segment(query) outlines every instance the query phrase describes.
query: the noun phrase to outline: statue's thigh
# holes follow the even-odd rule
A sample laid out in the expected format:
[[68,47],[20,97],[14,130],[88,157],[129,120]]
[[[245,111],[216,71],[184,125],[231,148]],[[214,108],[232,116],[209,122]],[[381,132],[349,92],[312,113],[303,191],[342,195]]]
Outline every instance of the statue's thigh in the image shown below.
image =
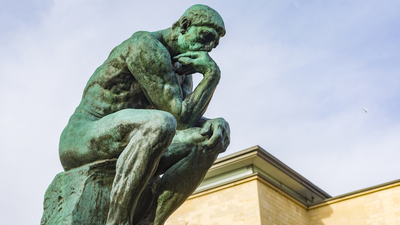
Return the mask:
[[171,126],[171,124],[176,124],[175,118],[169,113],[163,111],[157,110],[133,109],[125,109],[109,115],[95,122],[92,126],[90,137],[90,147],[92,151],[96,151],[108,158],[111,157],[118,157],[128,144],[135,134],[143,135],[143,130],[157,130],[164,126]]
[[106,159],[117,158],[128,144],[132,137],[143,129],[154,129],[165,124],[176,124],[174,117],[169,113],[157,110],[126,109],[106,116],[97,121],[79,121],[69,124],[64,131],[60,141],[60,159],[65,169],[70,169],[99,160]]

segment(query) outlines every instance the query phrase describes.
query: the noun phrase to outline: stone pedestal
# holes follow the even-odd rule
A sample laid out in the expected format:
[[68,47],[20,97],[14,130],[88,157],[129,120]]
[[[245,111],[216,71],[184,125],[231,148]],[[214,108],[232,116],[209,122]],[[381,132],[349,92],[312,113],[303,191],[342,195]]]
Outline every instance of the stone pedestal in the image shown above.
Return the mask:
[[101,225],[106,223],[107,216],[109,208],[109,203],[110,193],[115,174],[116,159],[99,161],[73,169],[69,171],[58,173],[46,191],[44,199],[44,212],[41,221],[41,225],[86,225],[97,224]]

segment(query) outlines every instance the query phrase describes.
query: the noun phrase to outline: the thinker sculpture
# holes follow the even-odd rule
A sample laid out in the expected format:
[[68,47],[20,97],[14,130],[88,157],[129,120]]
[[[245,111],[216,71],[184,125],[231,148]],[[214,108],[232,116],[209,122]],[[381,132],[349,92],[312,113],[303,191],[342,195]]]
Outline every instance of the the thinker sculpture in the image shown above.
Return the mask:
[[[219,68],[208,53],[218,45],[220,37],[225,35],[224,21],[216,11],[206,5],[194,5],[187,10],[180,19],[169,28],[154,32],[139,31],[113,49],[106,61],[91,76],[85,88],[81,102],[70,119],[61,136],[59,150],[61,162],[66,171],[101,160],[117,158],[115,179],[112,184],[109,208],[106,225],[153,224],[163,224],[172,213],[194,192],[217,157],[219,153],[224,152],[229,144],[229,125],[223,118],[209,119],[202,117],[206,110],[221,76]],[[192,73],[202,73],[203,78],[196,88],[192,90]]]

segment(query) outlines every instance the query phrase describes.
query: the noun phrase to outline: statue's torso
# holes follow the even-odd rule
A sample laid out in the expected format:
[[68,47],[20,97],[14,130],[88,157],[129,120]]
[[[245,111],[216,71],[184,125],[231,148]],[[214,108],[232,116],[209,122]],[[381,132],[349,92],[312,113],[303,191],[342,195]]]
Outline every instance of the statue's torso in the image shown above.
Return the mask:
[[[155,108],[149,101],[138,82],[134,77],[128,67],[126,60],[131,54],[135,54],[133,50],[138,44],[133,41],[132,37],[113,49],[113,50],[107,60],[99,67],[96,70],[89,80],[85,88],[80,105],[77,108],[70,120],[79,119],[96,120],[115,112],[125,109],[153,109]],[[151,37],[151,34],[147,33]]]

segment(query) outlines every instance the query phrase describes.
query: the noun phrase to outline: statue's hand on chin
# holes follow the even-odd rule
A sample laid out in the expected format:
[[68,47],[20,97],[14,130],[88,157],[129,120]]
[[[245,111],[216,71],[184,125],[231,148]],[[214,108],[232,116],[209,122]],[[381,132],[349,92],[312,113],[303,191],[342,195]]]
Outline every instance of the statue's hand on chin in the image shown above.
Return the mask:
[[177,62],[176,61],[174,65],[175,71],[178,75],[190,75],[196,73],[196,71],[193,66],[189,65],[182,65],[181,63]]

